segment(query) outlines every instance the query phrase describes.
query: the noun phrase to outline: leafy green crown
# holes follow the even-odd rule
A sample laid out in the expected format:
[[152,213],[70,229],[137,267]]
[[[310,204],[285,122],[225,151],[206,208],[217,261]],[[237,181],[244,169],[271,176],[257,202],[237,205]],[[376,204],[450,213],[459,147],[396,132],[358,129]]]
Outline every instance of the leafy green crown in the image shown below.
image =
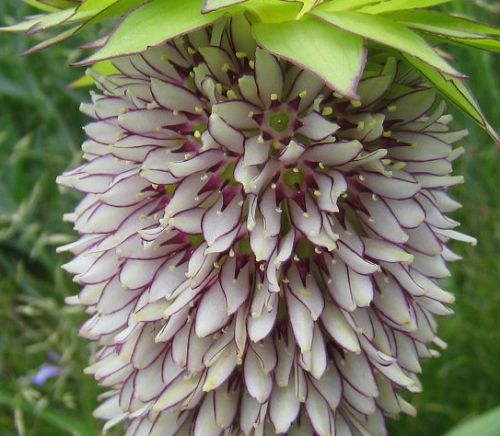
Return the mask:
[[222,20],[229,15],[244,12],[251,18],[253,35],[261,47],[278,56],[309,70],[324,80],[332,89],[349,98],[356,99],[356,88],[366,61],[367,46],[385,50],[407,61],[432,83],[443,95],[477,122],[500,144],[500,139],[486,120],[476,100],[464,82],[465,76],[448,63],[445,53],[435,47],[444,42],[500,53],[500,29],[463,18],[426,9],[452,0],[201,0],[24,0],[44,12],[15,25],[0,29],[6,31],[24,31],[30,34],[64,26],[64,31],[34,46],[30,52],[56,44],[96,24],[106,21],[120,19],[113,32],[90,45],[96,52],[76,65],[91,65],[102,72],[111,71],[110,59],[143,51],[178,36]]

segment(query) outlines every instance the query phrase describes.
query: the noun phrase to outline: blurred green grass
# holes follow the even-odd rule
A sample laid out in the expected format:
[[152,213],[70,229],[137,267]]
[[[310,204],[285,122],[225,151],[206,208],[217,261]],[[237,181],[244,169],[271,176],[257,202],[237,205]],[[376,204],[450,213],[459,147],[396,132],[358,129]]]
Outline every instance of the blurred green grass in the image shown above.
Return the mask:
[[[0,435],[23,434],[27,435],[98,434],[100,426],[91,416],[99,389],[82,371],[87,364],[92,349],[77,336],[78,326],[85,317],[80,311],[64,306],[64,297],[76,293],[76,287],[60,268],[65,259],[55,254],[55,246],[74,238],[68,225],[61,223],[61,214],[73,207],[77,197],[61,195],[55,183],[56,176],[79,159],[79,145],[82,139],[82,118],[78,111],[79,102],[85,98],[85,93],[69,91],[66,84],[82,73],[65,67],[77,54],[73,48],[61,48],[29,57],[19,56],[30,44],[24,35],[1,35],[0,40],[0,321]],[[31,378],[48,358],[49,353],[59,355],[62,375],[39,388],[32,387]],[[0,15],[3,25],[32,11],[19,0],[0,1]]]
[[[94,350],[76,335],[84,316],[79,309],[64,307],[64,297],[76,293],[76,287],[58,266],[68,259],[55,254],[55,246],[74,237],[69,226],[61,222],[61,214],[71,210],[78,198],[73,194],[61,194],[54,181],[58,174],[78,162],[83,120],[78,111],[78,103],[86,98],[86,92],[68,90],[66,85],[82,72],[63,67],[78,56],[78,41],[28,57],[19,56],[30,45],[24,35],[0,35],[0,378],[0,434],[46,436],[69,434],[98,435],[100,426],[91,416],[99,390],[93,380],[82,372]],[[500,197],[498,169],[500,153],[487,136],[470,121],[457,113],[456,122],[469,128],[471,134],[465,144],[468,153],[459,162],[457,173],[463,173],[467,182],[453,193],[465,206],[456,216],[463,224],[461,230],[477,237],[479,241],[477,248],[455,243],[454,249],[464,257],[463,261],[452,265],[453,275],[447,286],[457,295],[454,316],[441,321],[440,336],[450,344],[439,359],[425,362],[423,376],[424,392],[410,398],[420,413],[416,419],[405,417],[390,424],[390,433],[395,436],[442,435],[454,425],[500,404],[500,330],[497,323],[500,318],[500,264]],[[470,84],[495,128],[500,130],[500,59],[481,52],[474,53],[453,49],[461,69],[471,76]],[[31,385],[31,378],[52,352],[59,354],[62,375],[39,388]],[[470,0],[453,3],[453,11],[474,16],[491,23],[500,24],[499,16],[477,6]],[[18,0],[3,0],[0,4],[1,23],[12,22],[31,10]]]

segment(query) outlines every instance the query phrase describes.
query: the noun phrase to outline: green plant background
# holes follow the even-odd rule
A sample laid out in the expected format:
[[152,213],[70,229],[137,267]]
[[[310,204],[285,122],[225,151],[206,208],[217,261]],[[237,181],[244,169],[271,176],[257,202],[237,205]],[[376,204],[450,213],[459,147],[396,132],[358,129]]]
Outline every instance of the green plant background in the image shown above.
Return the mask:
[[[79,146],[83,138],[81,127],[85,121],[78,111],[79,102],[87,99],[87,92],[70,90],[66,86],[82,72],[63,67],[78,58],[77,41],[27,57],[20,56],[23,51],[36,42],[21,35],[1,34],[0,39],[0,435],[97,435],[101,426],[91,416],[99,390],[92,378],[83,374],[93,349],[77,336],[79,326],[85,317],[79,309],[64,306],[64,297],[74,294],[78,290],[59,266],[69,258],[55,254],[55,247],[74,238],[70,226],[61,222],[61,214],[71,210],[78,199],[73,193],[61,191],[54,182],[56,175],[79,162]],[[456,122],[470,128],[470,135],[464,144],[468,152],[459,162],[457,172],[465,176],[467,182],[453,193],[465,207],[455,215],[463,224],[462,230],[477,237],[479,241],[477,248],[455,243],[454,248],[464,257],[463,261],[452,265],[453,277],[446,285],[457,295],[454,316],[441,321],[440,336],[450,344],[440,359],[424,362],[424,392],[410,398],[419,411],[416,419],[405,417],[390,423],[390,434],[395,436],[442,435],[455,425],[500,404],[500,291],[500,203],[499,150],[472,122],[457,113]],[[453,52],[460,68],[471,77],[470,83],[496,131],[500,130],[500,58],[484,53],[457,49]],[[449,8],[493,24],[500,24],[500,12],[484,8],[485,1],[455,1]],[[31,378],[54,351],[60,355],[61,377],[49,380],[43,387],[32,386]],[[0,24],[11,23],[33,11],[18,0],[1,0],[0,5]]]

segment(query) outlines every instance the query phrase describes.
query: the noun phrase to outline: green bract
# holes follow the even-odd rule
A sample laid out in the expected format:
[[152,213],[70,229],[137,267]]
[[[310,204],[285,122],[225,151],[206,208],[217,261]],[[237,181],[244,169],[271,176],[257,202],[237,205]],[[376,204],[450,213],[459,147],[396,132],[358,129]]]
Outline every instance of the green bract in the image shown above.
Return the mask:
[[[357,99],[356,88],[364,66],[367,44],[405,59],[418,70],[445,96],[489,132],[499,144],[500,140],[486,120],[474,98],[463,82],[464,76],[449,64],[432,45],[446,43],[462,45],[496,52],[500,52],[500,30],[474,21],[424,9],[454,0],[206,0],[85,0],[81,1],[61,0],[25,0],[45,13],[1,30],[8,31],[24,31],[30,33],[64,27],[63,32],[44,41],[29,51],[35,51],[58,43],[95,24],[114,19],[121,19],[108,37],[95,43],[97,50],[77,65],[97,65],[102,73],[110,67],[104,62],[110,59],[141,52],[175,37],[195,30],[242,11],[246,12],[252,23],[254,36],[262,48],[310,71],[325,81],[333,90],[351,99]],[[88,84],[90,80],[81,80],[78,85]]]

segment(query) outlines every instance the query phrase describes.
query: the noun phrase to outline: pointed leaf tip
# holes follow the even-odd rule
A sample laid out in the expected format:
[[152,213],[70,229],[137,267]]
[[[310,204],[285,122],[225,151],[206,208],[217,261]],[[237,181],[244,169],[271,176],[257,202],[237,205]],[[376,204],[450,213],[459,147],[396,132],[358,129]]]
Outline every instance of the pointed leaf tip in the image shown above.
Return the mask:
[[315,16],[329,25],[362,37],[379,44],[387,46],[420,59],[434,68],[454,77],[465,78],[465,76],[447,63],[422,37],[405,26],[387,18],[381,16],[349,11],[332,13],[319,9],[310,12]]
[[493,127],[488,122],[475,98],[463,80],[453,77],[448,76],[413,57],[404,55],[410,64],[421,72],[421,73],[441,94],[465,113],[486,131],[499,147],[500,145],[500,137]]
[[324,81],[332,89],[349,98],[358,99],[356,90],[363,71],[366,59],[366,52],[362,38],[331,27],[318,20],[310,18],[306,18],[299,21],[290,21],[279,23],[259,23],[253,26],[253,32],[257,41],[264,49],[309,71]]
[[170,2],[167,9],[163,0],[153,0],[146,3],[134,10],[122,21],[111,35],[106,43],[99,51],[75,65],[88,65],[99,61],[142,52],[150,47],[156,46],[175,37],[193,31],[210,24],[222,15],[222,11],[218,11],[204,15],[200,13],[200,0],[187,0]]

